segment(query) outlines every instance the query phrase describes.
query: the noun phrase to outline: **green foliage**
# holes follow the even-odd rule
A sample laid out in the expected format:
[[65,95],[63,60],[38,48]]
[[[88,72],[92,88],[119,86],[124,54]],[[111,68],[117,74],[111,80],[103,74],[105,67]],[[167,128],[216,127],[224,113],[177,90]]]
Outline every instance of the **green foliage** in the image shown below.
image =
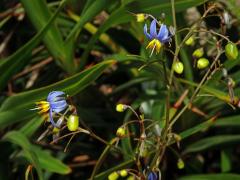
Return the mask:
[[[238,53],[240,29],[237,25],[240,19],[239,8],[234,0],[225,1],[191,0],[123,0],[119,1],[101,0],[63,0],[59,1],[35,0],[20,0],[20,5],[12,1],[0,1],[0,37],[2,41],[0,45],[0,118],[1,140],[0,147],[3,151],[0,155],[0,179],[35,179],[107,179],[113,171],[121,179],[120,174],[121,170],[140,179],[148,179],[148,174],[161,172],[162,179],[196,180],[239,179],[239,158],[238,145],[240,141],[239,129],[240,125],[239,117],[240,73],[238,72],[240,60]],[[163,38],[154,36],[154,24],[149,26],[156,17],[157,34],[165,23],[171,41],[164,43]],[[55,91],[61,91],[65,93],[50,99],[50,94]],[[180,158],[184,164],[184,168],[177,171],[177,163]],[[145,37],[144,30],[145,23],[148,33],[155,38]],[[39,109],[47,112],[38,113]],[[161,47],[159,53],[156,46]],[[150,50],[149,42],[153,43]],[[141,20],[137,21],[139,15]]]

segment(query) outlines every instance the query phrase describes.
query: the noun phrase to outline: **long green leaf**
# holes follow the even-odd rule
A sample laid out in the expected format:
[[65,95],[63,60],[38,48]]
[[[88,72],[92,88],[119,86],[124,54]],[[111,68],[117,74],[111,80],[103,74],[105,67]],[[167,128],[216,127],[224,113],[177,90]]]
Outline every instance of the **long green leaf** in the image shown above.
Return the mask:
[[70,167],[69,167],[63,163],[58,159],[52,156],[48,151],[44,150],[42,150],[36,146],[33,146],[32,144],[32,149],[37,155],[39,162],[39,164],[41,168],[46,170],[50,172],[61,174],[69,174],[71,171]]
[[240,179],[240,175],[236,174],[226,173],[226,174],[225,173],[221,174],[207,174],[193,175],[185,176],[177,179],[180,180],[238,180]]
[[19,131],[23,133],[25,136],[30,137],[32,136],[35,131],[39,128],[44,121],[44,119],[42,117],[38,116],[36,116],[23,126]]
[[[56,25],[57,24],[51,24],[47,33],[43,40],[48,49],[57,61],[59,61],[61,66],[70,73],[71,72],[73,71],[73,62],[72,58],[67,51],[64,46],[64,42],[61,34],[59,30]],[[47,23],[50,16],[51,18],[51,13],[49,9],[45,0],[33,0],[35,1],[29,0],[21,0],[21,1],[26,12],[31,21],[35,27],[38,31],[41,30]]]
[[12,131],[8,133],[3,137],[3,140],[8,141],[15,144],[19,145],[23,150],[25,155],[27,156],[29,160],[33,165],[36,169],[38,174],[39,179],[42,180],[43,178],[42,170],[41,170],[39,161],[37,157],[35,152],[33,150],[32,152],[32,147],[30,143],[26,137],[21,133],[16,131]]
[[79,20],[70,33],[67,38],[67,41],[69,41],[73,39],[75,40],[83,27],[87,22],[91,21],[93,17],[94,17],[106,7],[110,2],[109,0],[100,0],[96,1],[93,1],[90,6],[89,3],[85,4],[89,7],[85,9],[81,15],[81,19],[79,19]]
[[56,90],[60,90],[65,92],[70,95],[74,95],[81,91],[100,76],[105,69],[111,65],[115,61],[109,60],[111,61],[106,61],[98,64],[90,68],[71,77],[45,87],[17,94],[8,98],[3,104],[0,109],[0,127],[3,128],[9,125],[22,120],[28,119],[37,113],[28,109],[34,108],[34,102],[41,100],[46,98],[49,92]]
[[[144,1],[140,0],[136,0],[131,3],[127,5],[127,7],[130,12],[139,13],[148,13],[158,17],[161,13],[165,13],[167,15],[171,15],[171,1],[167,0],[160,0],[162,1],[156,0],[152,0]],[[208,1],[206,0],[179,0],[175,1],[175,6],[176,12],[180,12],[188,8],[194,6],[198,6]]]
[[220,118],[215,122],[214,126],[219,127],[231,127],[235,128],[233,127],[239,128],[240,124],[240,115],[234,115],[236,116],[231,116]]
[[202,151],[212,148],[217,148],[215,147],[226,145],[238,143],[240,142],[240,135],[217,135],[219,136],[215,136],[202,139],[188,146],[184,151],[184,153],[190,153]]
[[62,8],[63,8],[64,4],[63,2],[56,11],[55,13],[42,29],[27,43],[13,54],[5,59],[1,60],[0,67],[1,76],[0,77],[0,90],[2,90],[6,85],[8,81],[11,77],[13,75],[20,70],[23,66],[29,62],[31,58],[29,58],[34,47],[36,47],[40,42],[48,30]]

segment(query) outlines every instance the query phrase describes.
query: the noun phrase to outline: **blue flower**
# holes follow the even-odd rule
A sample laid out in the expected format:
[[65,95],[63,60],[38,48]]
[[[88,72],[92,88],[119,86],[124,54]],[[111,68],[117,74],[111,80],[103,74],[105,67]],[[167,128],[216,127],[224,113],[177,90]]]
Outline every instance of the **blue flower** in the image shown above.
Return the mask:
[[162,24],[161,25],[159,30],[157,34],[157,22],[155,18],[154,20],[152,20],[150,27],[150,33],[148,33],[147,26],[147,24],[145,24],[144,29],[144,33],[146,36],[150,41],[146,48],[148,49],[148,48],[152,49],[152,53],[156,48],[156,53],[159,53],[162,45],[163,44],[171,41],[172,34],[170,33],[169,32],[166,25]]
[[54,127],[58,127],[58,125],[54,122],[53,117],[53,112],[58,113],[59,113],[64,110],[68,107],[68,105],[64,96],[63,96],[65,93],[61,91],[53,91],[48,94],[47,101],[41,101],[36,103],[37,105],[37,109],[41,110],[40,111],[40,113],[44,113],[49,112],[50,121],[51,123]]
[[155,172],[150,172],[148,176],[148,180],[158,180],[158,174]]

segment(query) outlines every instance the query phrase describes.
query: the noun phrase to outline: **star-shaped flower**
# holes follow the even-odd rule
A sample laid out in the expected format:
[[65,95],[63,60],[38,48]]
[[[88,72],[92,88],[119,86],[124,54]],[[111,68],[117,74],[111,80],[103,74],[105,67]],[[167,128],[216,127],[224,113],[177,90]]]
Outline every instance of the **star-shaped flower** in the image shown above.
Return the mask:
[[153,20],[152,21],[150,27],[150,33],[148,33],[147,23],[146,25],[145,23],[144,29],[144,33],[146,36],[150,41],[146,48],[148,49],[148,48],[152,49],[151,55],[155,49],[157,54],[158,52],[159,54],[162,45],[165,43],[170,42],[171,40],[172,35],[169,31],[166,25],[162,24],[161,25],[159,30],[157,34],[157,20],[155,19]]

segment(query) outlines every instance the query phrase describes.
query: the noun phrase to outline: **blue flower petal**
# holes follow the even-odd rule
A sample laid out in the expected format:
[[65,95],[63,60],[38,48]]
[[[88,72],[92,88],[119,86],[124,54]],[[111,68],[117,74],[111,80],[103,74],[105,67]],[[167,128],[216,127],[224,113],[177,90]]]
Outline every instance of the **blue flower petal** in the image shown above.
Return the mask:
[[156,20],[154,20],[156,19],[152,20],[150,27],[150,34],[152,37],[153,38],[157,38],[156,24]]
[[57,112],[58,113],[62,111],[67,108],[68,105],[66,101],[64,100],[56,102],[55,102],[51,104],[50,105],[51,108],[53,112]]
[[160,40],[162,42],[163,39],[167,39],[165,38],[168,37],[168,30],[166,25],[162,24],[160,28],[159,32],[157,36],[158,40]]
[[55,127],[59,127],[58,126],[54,121],[52,115],[52,110],[50,108],[49,113],[49,115],[51,124]]
[[173,36],[168,36],[167,38],[162,40],[162,43],[166,43],[171,41],[171,37]]
[[55,98],[59,96],[66,94],[65,93],[61,91],[53,91],[51,92],[50,92],[47,98],[47,100],[50,104],[52,101],[56,101],[56,99]]
[[157,173],[153,172],[150,172],[148,176],[148,180],[158,180],[158,177]]
[[150,40],[152,39],[151,35],[147,32],[147,24],[145,24],[144,27],[144,33],[146,37]]

